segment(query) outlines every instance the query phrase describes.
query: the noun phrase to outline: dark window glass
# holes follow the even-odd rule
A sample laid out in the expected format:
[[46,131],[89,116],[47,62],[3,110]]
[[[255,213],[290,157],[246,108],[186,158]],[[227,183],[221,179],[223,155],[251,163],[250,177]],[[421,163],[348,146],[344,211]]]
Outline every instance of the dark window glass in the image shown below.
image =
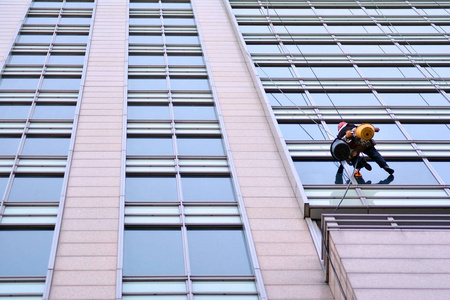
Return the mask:
[[133,120],[166,120],[170,119],[170,114],[169,107],[167,106],[128,106],[128,119]]
[[157,201],[155,202],[164,201],[177,201],[177,188],[176,181],[175,177],[165,177],[160,176],[156,177],[126,177],[126,201]]
[[173,155],[173,146],[171,138],[153,138],[147,137],[149,138],[127,138],[127,154],[130,155]]
[[72,119],[74,118],[76,106],[74,105],[54,105],[38,104],[35,109],[33,115],[33,119]]
[[213,106],[174,106],[174,111],[175,119],[178,120],[216,120],[217,118],[215,112],[215,110]]
[[232,184],[231,178],[227,177],[208,177],[182,177],[181,180],[182,185],[183,197],[184,201],[202,202],[209,201],[213,202],[230,201],[235,201],[235,197]]
[[22,153],[24,155],[67,155],[69,150],[70,138],[52,138],[32,137],[28,137],[25,141],[24,147]]
[[218,138],[178,138],[177,140],[178,146],[178,150],[180,155],[225,155],[222,142],[222,139]]
[[248,256],[244,235],[242,230],[224,229],[189,229],[188,234],[189,253],[192,275],[250,275],[253,273]]
[[62,188],[63,178],[61,177],[15,177],[11,190],[9,197],[9,201],[14,202],[59,202]]
[[413,140],[450,140],[450,124],[402,124]]
[[164,229],[138,230],[126,229],[124,237],[124,267],[123,271],[125,276],[155,276],[178,275],[185,275],[184,265],[183,252],[181,230],[177,229]]
[[0,105],[0,119],[27,119],[30,109],[30,105]]
[[0,137],[0,155],[15,155],[17,152],[19,145],[20,141],[20,137]]
[[17,229],[13,230],[3,230],[0,230],[0,276],[45,276],[47,272],[51,246],[53,237],[53,230],[21,230]]

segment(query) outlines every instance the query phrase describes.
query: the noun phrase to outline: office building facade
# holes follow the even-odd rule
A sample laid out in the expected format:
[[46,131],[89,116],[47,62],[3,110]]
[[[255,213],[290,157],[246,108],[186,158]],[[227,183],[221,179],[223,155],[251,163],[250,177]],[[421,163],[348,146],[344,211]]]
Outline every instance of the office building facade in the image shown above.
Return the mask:
[[[445,1],[371,1],[142,0],[0,0],[0,192],[0,298],[33,299],[136,299],[193,300],[320,299],[443,298],[450,296],[448,281],[447,210],[450,202],[449,101],[448,89],[450,44],[449,3]],[[346,164],[342,174],[330,154],[330,145],[337,132],[338,122],[373,123],[379,128],[376,147],[396,172],[391,176],[372,162],[373,171],[362,170],[363,178],[354,178],[352,167]]]

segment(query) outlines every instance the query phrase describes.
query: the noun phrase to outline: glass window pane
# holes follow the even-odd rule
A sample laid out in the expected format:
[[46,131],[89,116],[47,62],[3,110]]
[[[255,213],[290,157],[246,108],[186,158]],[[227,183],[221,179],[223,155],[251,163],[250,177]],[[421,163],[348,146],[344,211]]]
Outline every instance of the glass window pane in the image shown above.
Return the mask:
[[9,61],[8,63],[12,65],[43,65],[45,61],[46,57],[46,55],[24,55],[16,54],[10,56]]
[[94,4],[94,2],[89,2],[71,1],[66,1],[65,6],[65,8],[93,8]]
[[450,124],[402,124],[413,140],[450,140]]
[[178,120],[216,120],[217,118],[215,112],[215,110],[213,106],[196,106],[192,105],[194,106],[174,106],[174,111],[175,119]]
[[448,161],[432,161],[431,163],[433,167],[437,172],[444,182],[445,184],[450,185],[450,162]]
[[159,17],[150,17],[146,18],[136,17],[130,17],[130,25],[161,25],[161,22]]
[[46,7],[59,8],[62,6],[62,1],[58,1],[46,2],[42,1],[36,2],[38,1],[33,1],[32,6],[33,7],[48,8]]
[[126,177],[126,201],[177,201],[177,188],[176,181],[175,177]]
[[17,43],[31,43],[48,44],[50,43],[52,39],[52,35],[48,35],[30,34],[22,34],[18,36]]
[[88,35],[84,35],[58,34],[55,39],[55,43],[74,44],[86,44],[88,40]]
[[58,55],[54,54],[50,56],[48,64],[50,65],[54,64],[55,65],[83,65],[85,57],[84,55]]
[[0,90],[35,90],[37,87],[39,80],[39,78],[30,78],[18,77],[16,78],[4,78],[0,79]]
[[124,267],[123,271],[125,276],[150,276],[181,275],[185,275],[181,231],[180,229],[163,229],[141,230],[126,229],[124,237]]
[[252,53],[284,53],[279,45],[261,45],[257,44],[259,45],[247,45],[248,50]]
[[41,90],[79,90],[80,86],[81,79],[79,78],[44,78],[41,88]]
[[373,168],[371,172],[364,169],[360,170],[363,175],[363,182],[359,183],[374,184],[408,185],[421,185],[438,184],[437,180],[434,177],[426,166],[422,161],[387,161],[388,165],[396,171],[390,177],[386,171],[378,167],[375,163],[368,160]]
[[25,19],[24,24],[50,24],[52,25],[57,23],[58,17],[29,17]]
[[346,172],[340,173],[337,172],[340,164],[338,162],[328,161],[295,161],[294,164],[301,180],[302,184],[346,184],[348,179]]
[[33,115],[33,119],[72,119],[74,118],[76,106],[74,105],[54,105],[38,104],[40,105],[36,105]]
[[205,176],[203,177],[189,177],[183,176],[181,180],[183,196],[184,201],[203,202],[218,202],[223,201],[227,202],[231,201],[235,201],[235,197],[232,184],[231,178],[227,177],[209,177]]
[[338,45],[335,44],[331,45],[313,45],[305,44],[303,45],[286,45],[287,49],[292,53],[314,54],[342,54],[342,52]]
[[260,77],[267,78],[273,77],[282,78],[292,78],[296,77],[293,71],[290,67],[257,67],[256,69]]
[[177,2],[173,1],[175,2],[163,2],[162,4],[162,8],[167,9],[190,9],[191,7],[190,3]]
[[174,18],[164,17],[164,21],[163,19],[164,25],[195,25],[194,19],[192,18]]
[[169,55],[168,58],[169,65],[204,65],[203,57],[201,56],[191,56],[183,55],[185,56],[179,55]]
[[194,45],[200,44],[199,40],[197,36],[178,36],[166,35],[166,43],[169,44],[175,44],[179,45],[184,44],[196,44]]
[[139,119],[144,120],[166,120],[170,119],[170,114],[169,107],[167,106],[128,106],[128,119],[131,120],[135,120]]
[[6,188],[6,186],[8,182],[9,177],[1,176],[0,177],[0,199],[2,199]]
[[24,147],[22,153],[24,155],[67,155],[69,150],[70,138],[47,138],[37,137],[39,138],[32,137],[28,137],[25,141]]
[[28,116],[30,109],[30,105],[0,105],[0,119],[26,119]]
[[76,24],[89,25],[91,22],[91,18],[89,17],[67,17],[63,16],[60,21],[60,24]]
[[0,276],[45,276],[47,272],[51,246],[53,237],[53,230],[29,230],[16,229],[12,230],[0,230],[0,240],[2,241],[0,244]]
[[152,138],[149,137],[145,138],[127,138],[127,155],[173,155],[173,146],[171,138]]
[[159,4],[158,1],[153,1],[155,2],[130,2],[130,8],[135,9],[157,9],[159,8]]
[[252,268],[249,260],[243,231],[230,229],[188,229],[188,240],[191,269],[193,275],[249,275],[253,274]]
[[9,197],[9,201],[14,202],[59,202],[61,194],[63,179],[62,177],[15,177],[13,183]]
[[382,105],[372,93],[338,93],[318,94],[315,93],[311,95],[315,103],[320,106],[333,106],[333,104],[337,106],[378,106]]
[[159,79],[147,78],[143,79],[137,78],[131,78],[129,79],[128,80],[128,89],[131,90],[167,90],[167,84],[166,79]]
[[130,55],[129,58],[129,65],[165,65],[164,58],[164,56],[160,55]]
[[283,134],[284,140],[327,140],[329,139],[326,131],[321,124],[278,124]]
[[0,137],[0,155],[15,155],[17,152],[19,145],[20,141],[20,137]]
[[225,155],[221,138],[178,138],[177,141],[179,154],[182,155]]
[[272,106],[310,106],[310,103],[306,95],[301,93],[269,93],[265,94],[267,95],[269,101]]
[[142,44],[163,44],[163,40],[161,35],[130,35],[129,38],[129,43],[131,44],[135,43]]
[[170,79],[171,89],[174,90],[210,90],[209,81],[206,79]]

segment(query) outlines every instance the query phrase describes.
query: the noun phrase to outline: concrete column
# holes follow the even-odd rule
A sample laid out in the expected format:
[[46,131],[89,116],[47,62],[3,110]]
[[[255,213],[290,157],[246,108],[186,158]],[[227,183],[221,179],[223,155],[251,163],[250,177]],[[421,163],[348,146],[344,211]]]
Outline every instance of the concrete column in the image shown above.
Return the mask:
[[122,135],[122,120],[124,95],[126,34],[127,0],[98,0],[88,64],[75,143],[72,165],[69,177],[67,194],[50,295],[50,299],[115,299],[118,238]]
[[259,97],[244,55],[239,48],[239,41],[236,37],[223,2],[219,0],[194,0],[196,16],[201,32],[206,54],[211,70],[216,91],[235,165],[238,179],[249,220],[268,298],[272,300],[291,299],[333,299],[332,295],[327,284],[307,226],[304,220],[282,160],[276,144],[277,137],[272,135],[268,118],[263,108],[263,102]]
[[14,39],[18,30],[19,26],[22,22],[29,5],[30,0],[5,0],[0,2],[0,63],[0,67],[4,63],[9,53],[10,46]]

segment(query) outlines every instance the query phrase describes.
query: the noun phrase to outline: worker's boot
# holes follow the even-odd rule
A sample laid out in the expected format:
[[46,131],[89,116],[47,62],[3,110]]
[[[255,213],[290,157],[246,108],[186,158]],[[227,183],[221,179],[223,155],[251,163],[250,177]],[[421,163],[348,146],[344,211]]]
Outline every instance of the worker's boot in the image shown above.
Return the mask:
[[394,173],[394,169],[391,168],[387,165],[382,168],[391,175]]
[[354,173],[355,178],[361,178],[362,176],[362,175],[359,170],[356,169],[354,172]]
[[369,163],[365,162],[364,167],[369,171],[373,170],[372,169],[372,167]]

